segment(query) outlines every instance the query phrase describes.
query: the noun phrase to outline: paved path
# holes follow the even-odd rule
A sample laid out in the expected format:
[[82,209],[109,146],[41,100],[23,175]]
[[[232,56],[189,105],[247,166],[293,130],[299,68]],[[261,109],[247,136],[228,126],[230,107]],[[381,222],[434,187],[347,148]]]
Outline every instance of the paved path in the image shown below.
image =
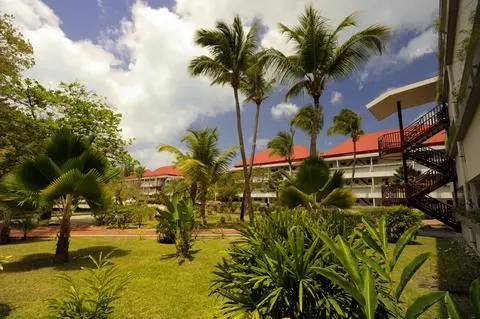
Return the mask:
[[[112,229],[104,227],[82,224],[72,224],[71,237],[136,237],[138,236],[153,237],[157,236],[155,229]],[[202,229],[197,233],[197,238],[210,238],[233,237],[239,237],[239,231],[232,229],[227,229],[218,228],[214,229]],[[48,226],[42,226],[35,229],[28,233],[28,238],[43,238],[56,237],[59,231],[59,225],[50,225]],[[12,228],[11,235],[13,237],[19,237],[23,236],[23,232]]]

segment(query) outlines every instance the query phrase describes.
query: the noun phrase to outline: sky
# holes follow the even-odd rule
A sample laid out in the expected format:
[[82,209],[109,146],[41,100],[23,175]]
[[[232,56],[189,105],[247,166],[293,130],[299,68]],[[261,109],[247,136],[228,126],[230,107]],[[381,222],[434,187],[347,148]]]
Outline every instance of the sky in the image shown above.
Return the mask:
[[[329,82],[320,101],[324,108],[326,126],[318,138],[318,150],[326,150],[347,138],[342,136],[326,136],[326,130],[331,124],[333,116],[346,106],[362,115],[365,132],[398,127],[396,115],[379,122],[366,110],[366,104],[380,94],[388,90],[436,75],[438,66],[436,55],[437,37],[433,25],[438,13],[439,0],[338,0],[296,1],[288,0],[97,0],[0,0],[0,10],[13,15],[17,26],[33,46],[36,65],[26,72],[26,76],[33,77],[52,87],[61,81],[80,81],[89,88],[107,97],[110,104],[123,114],[122,122],[123,136],[136,139],[128,149],[136,159],[150,169],[169,163],[172,159],[171,154],[157,153],[156,148],[161,142],[181,146],[179,140],[187,128],[218,127],[221,149],[238,144],[233,94],[230,87],[212,87],[206,78],[193,78],[188,74],[187,65],[192,58],[207,52],[193,43],[194,31],[200,28],[212,28],[217,20],[232,21],[235,14],[239,14],[247,26],[256,18],[262,25],[261,47],[273,47],[288,53],[291,49],[277,29],[278,22],[293,26],[306,4],[312,3],[334,27],[351,12],[359,12],[360,25],[343,35],[341,39],[369,25],[379,23],[389,25],[393,32],[383,56],[372,57],[359,71],[340,81]],[[288,122],[299,107],[312,102],[308,95],[284,101],[285,87],[279,86],[262,106],[258,138],[260,149],[279,131],[288,129]],[[254,105],[246,104],[241,107],[244,137],[250,150],[255,109]],[[404,123],[409,123],[432,105],[428,105],[404,111]],[[309,138],[298,130],[294,140],[298,144],[309,145]]]

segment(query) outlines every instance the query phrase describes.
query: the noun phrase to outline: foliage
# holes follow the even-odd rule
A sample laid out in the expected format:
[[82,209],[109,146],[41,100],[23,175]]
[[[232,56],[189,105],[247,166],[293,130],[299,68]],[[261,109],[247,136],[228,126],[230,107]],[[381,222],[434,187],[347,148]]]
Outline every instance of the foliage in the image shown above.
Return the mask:
[[264,57],[277,75],[281,82],[289,86],[285,99],[303,94],[309,94],[313,99],[312,115],[310,119],[310,125],[299,126],[303,128],[309,127],[311,140],[310,147],[310,156],[317,156],[316,149],[316,142],[320,127],[322,113],[319,101],[327,82],[332,79],[336,80],[344,77],[354,72],[374,54],[381,54],[385,43],[389,38],[390,32],[388,27],[381,25],[372,25],[352,35],[341,44],[339,40],[348,28],[358,26],[358,20],[355,14],[348,15],[335,29],[330,27],[326,18],[322,17],[317,9],[310,5],[305,8],[305,12],[299,17],[297,26],[289,27],[283,24],[279,24],[280,31],[294,47],[294,54],[287,56],[275,49],[266,50]]
[[226,172],[219,178],[215,185],[215,190],[218,200],[229,203],[230,204],[238,195],[242,190],[242,186],[239,182],[238,175],[236,172]]
[[330,177],[330,169],[324,160],[316,157],[310,157],[303,162],[298,169],[295,178],[285,175],[287,179],[280,192],[279,201],[281,205],[291,208],[301,205],[310,210],[316,210],[323,207],[349,208],[355,201],[353,193],[349,190],[344,188],[343,172],[337,170]]
[[56,260],[64,262],[68,260],[68,251],[70,231],[70,218],[75,209],[75,203],[81,199],[85,200],[93,211],[105,207],[106,199],[103,185],[116,175],[118,171],[110,169],[108,161],[101,153],[92,147],[92,138],[85,140],[67,130],[61,130],[46,143],[44,152],[20,165],[17,170],[3,181],[7,191],[4,200],[15,200],[20,197],[24,198],[21,203],[26,205],[32,203],[37,206],[59,204],[62,208],[62,219],[57,245]]
[[176,156],[175,166],[179,169],[186,180],[191,184],[199,183],[200,187],[200,200],[201,204],[200,211],[200,216],[206,224],[205,213],[208,189],[213,184],[219,179],[222,173],[228,170],[231,161],[235,155],[236,147],[233,147],[222,153],[220,151],[218,147],[218,129],[207,128],[201,130],[191,129],[187,130],[187,134],[182,137],[182,142],[186,143],[188,151],[184,153],[172,145],[162,144],[158,147],[160,152],[166,151],[172,153]]
[[[470,286],[469,292],[470,298],[470,305],[473,311],[471,312],[474,314],[474,318],[480,318],[480,278],[478,278],[472,282]],[[447,292],[444,300],[449,318],[456,319],[465,318],[466,316],[461,313],[456,303],[452,298],[450,294]]]
[[[318,271],[355,299],[364,318],[374,318],[390,316],[400,318],[404,317],[404,310],[401,306],[401,298],[407,284],[422,265],[426,262],[431,253],[424,253],[417,256],[404,267],[398,283],[394,281],[392,276],[398,261],[404,250],[417,231],[419,227],[412,227],[403,234],[395,246],[393,252],[388,249],[388,243],[386,233],[386,221],[384,217],[379,220],[378,229],[374,228],[372,224],[363,219],[366,228],[364,232],[357,232],[360,241],[348,244],[342,236],[337,236],[334,241],[326,232],[320,233],[320,237],[325,245],[337,259],[343,271],[339,272],[331,267],[322,267]],[[444,292],[434,292],[417,298],[407,310],[405,314],[407,318],[416,318],[423,313],[437,301],[443,297]],[[354,313],[350,310],[350,316]]]
[[9,261],[11,257],[11,256],[0,255],[0,271],[3,271],[3,265],[9,262]]
[[[299,128],[305,132],[309,135],[311,135],[316,126],[319,130],[323,130],[324,121],[323,106],[319,105],[317,107],[310,105],[306,105],[299,109],[290,122],[291,125]],[[316,119],[316,124],[313,123],[313,119]]]
[[181,258],[191,258],[192,237],[192,233],[195,226],[195,214],[192,199],[181,199],[176,193],[170,198],[164,198],[165,209],[157,209],[158,213],[157,218],[160,221],[157,227],[157,231],[161,233],[164,239],[164,242],[169,242],[174,241],[176,246],[177,255]]
[[282,131],[277,133],[277,135],[272,138],[267,144],[267,148],[271,150],[270,156],[274,155],[278,155],[286,158],[289,166],[289,171],[291,175],[292,171],[292,164],[294,153],[294,138],[295,130],[292,128],[290,128],[290,131]]
[[95,267],[86,269],[88,277],[83,279],[80,283],[76,281],[68,275],[59,276],[65,283],[64,293],[66,297],[62,299],[53,299],[49,300],[52,313],[52,318],[64,318],[79,319],[88,318],[103,319],[110,318],[114,311],[114,302],[120,298],[120,293],[124,290],[130,279],[130,274],[124,275],[119,273],[118,266],[112,264],[110,260],[112,252],[104,256],[100,253],[97,260],[90,255],[89,258]]
[[403,206],[395,206],[389,208],[386,214],[386,226],[387,238],[389,242],[397,242],[402,235],[409,229],[413,227],[420,227],[422,224],[422,220],[421,215],[419,212],[407,207]]
[[[404,174],[403,167],[398,167],[395,171],[394,176],[395,178],[394,183],[403,183],[404,181]],[[407,172],[409,180],[410,180],[421,175],[421,171],[414,169],[412,165],[410,163],[407,167]]]
[[12,220],[11,225],[15,228],[19,229],[23,231],[23,240],[26,240],[28,232],[38,227],[38,214],[33,215],[31,214],[25,213],[20,216],[15,216],[15,220]]
[[212,85],[223,85],[227,84],[231,86],[233,90],[235,102],[236,119],[240,153],[242,162],[244,177],[244,184],[245,204],[250,216],[250,221],[254,218],[251,200],[250,179],[244,143],[241,112],[238,92],[242,85],[242,79],[247,77],[246,73],[251,71],[252,61],[256,56],[257,50],[259,45],[258,32],[258,25],[255,20],[249,27],[246,33],[240,16],[236,15],[231,26],[223,21],[217,22],[214,29],[201,29],[196,31],[195,38],[195,43],[200,46],[207,49],[210,55],[203,55],[195,58],[190,61],[189,68],[190,73],[194,76],[206,76],[212,80]]
[[33,52],[32,46],[14,26],[13,16],[6,14],[0,14],[0,97],[5,96],[5,88],[10,86],[21,78],[21,73],[34,65]]
[[168,196],[170,196],[174,194],[178,194],[182,197],[186,197],[188,194],[189,190],[189,186],[186,182],[184,178],[175,178],[166,182],[166,183],[162,191],[162,193]]
[[335,267],[335,262],[331,254],[327,254],[319,237],[319,232],[329,229],[330,225],[321,219],[312,218],[308,213],[299,211],[294,213],[285,210],[272,213],[268,216],[256,219],[254,225],[244,226],[240,229],[242,239],[233,243],[228,253],[228,257],[218,264],[215,272],[216,278],[212,286],[211,292],[224,298],[222,309],[226,317],[267,318],[326,318],[334,317],[338,309],[348,309],[353,306],[353,299],[317,272],[320,267]]
[[134,170],[135,174],[135,177],[138,179],[142,179],[144,176],[145,171],[145,167],[143,166],[137,166],[137,168],[136,166]]

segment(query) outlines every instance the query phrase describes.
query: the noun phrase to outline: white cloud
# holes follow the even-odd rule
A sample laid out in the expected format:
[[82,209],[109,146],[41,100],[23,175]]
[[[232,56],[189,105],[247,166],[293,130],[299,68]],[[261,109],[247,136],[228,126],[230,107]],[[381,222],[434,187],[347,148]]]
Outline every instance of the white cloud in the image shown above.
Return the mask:
[[[230,21],[237,12],[249,24],[253,18],[259,18],[265,29],[261,43],[264,47],[274,46],[283,50],[290,50],[277,30],[277,22],[293,25],[299,14],[310,0],[293,1],[289,0],[261,0],[229,1],[177,0],[173,10],[152,7],[140,0],[131,4],[131,16],[123,19],[120,28],[103,30],[101,38],[97,43],[89,40],[73,41],[62,31],[60,19],[50,8],[39,0],[0,0],[0,10],[13,14],[26,37],[30,39],[34,48],[36,65],[28,74],[52,85],[60,81],[71,81],[78,80],[102,94],[123,113],[122,127],[126,136],[137,138],[132,153],[145,164],[153,168],[168,160],[167,155],[158,154],[154,147],[161,142],[178,144],[178,136],[201,116],[214,116],[220,113],[233,110],[232,94],[228,88],[210,87],[207,79],[190,77],[186,69],[190,58],[206,52],[193,44],[194,31],[201,27],[212,27],[218,18]],[[406,30],[418,32],[426,29],[438,12],[438,0],[387,0],[339,1],[319,0],[314,3],[335,26],[344,17],[354,11],[361,12],[361,27],[376,23],[386,23],[398,32]],[[428,52],[428,48],[422,47],[423,41],[411,42],[401,54],[401,58],[408,62]],[[292,116],[298,108],[294,105],[280,104],[271,110],[273,117]],[[98,7],[102,8],[103,1],[97,0]]]
[[271,113],[274,119],[278,120],[282,118],[287,118],[291,117],[296,114],[299,108],[299,107],[294,104],[282,102],[278,104],[271,108]]
[[[269,139],[257,137],[256,144],[256,153],[259,150],[265,149],[269,141]],[[249,141],[251,145],[253,142],[253,136],[250,136]]]
[[361,73],[357,79],[359,85],[359,89],[362,89],[370,75],[379,76],[388,72],[394,72],[419,59],[426,55],[434,53],[437,50],[438,36],[433,27],[429,27],[418,34],[396,52],[392,52],[391,50],[387,50],[382,56],[375,57],[370,60],[365,67],[365,71]]
[[331,99],[330,101],[333,105],[337,104],[341,102],[343,96],[341,92],[337,91],[333,91],[331,95]]

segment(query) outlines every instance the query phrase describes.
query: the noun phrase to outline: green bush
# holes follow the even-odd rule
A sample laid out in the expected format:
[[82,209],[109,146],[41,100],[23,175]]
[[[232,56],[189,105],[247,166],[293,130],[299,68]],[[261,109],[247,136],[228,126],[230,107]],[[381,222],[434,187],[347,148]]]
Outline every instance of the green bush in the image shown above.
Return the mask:
[[52,318],[66,318],[79,319],[88,318],[103,319],[110,318],[114,311],[114,303],[119,297],[121,292],[129,281],[130,275],[122,275],[118,273],[118,266],[112,265],[109,258],[111,253],[103,256],[101,252],[97,260],[90,256],[89,257],[95,267],[86,269],[89,277],[82,279],[81,285],[68,275],[59,276],[65,282],[64,299],[53,299],[49,300],[49,307],[52,312]]
[[335,309],[351,309],[356,307],[356,303],[351,296],[316,271],[321,267],[335,267],[336,263],[332,254],[327,254],[319,237],[319,232],[326,231],[334,235],[336,228],[329,224],[329,221],[321,217],[313,216],[303,211],[284,211],[273,212],[268,216],[258,217],[253,225],[243,225],[240,229],[243,238],[231,245],[227,258],[218,264],[214,272],[216,276],[211,292],[224,298],[223,310],[226,317],[271,318],[333,318],[338,317]]
[[97,224],[118,228],[127,228],[131,225],[135,225],[140,228],[146,220],[153,219],[155,209],[142,202],[130,203],[123,205],[113,203],[105,210],[93,213]]

